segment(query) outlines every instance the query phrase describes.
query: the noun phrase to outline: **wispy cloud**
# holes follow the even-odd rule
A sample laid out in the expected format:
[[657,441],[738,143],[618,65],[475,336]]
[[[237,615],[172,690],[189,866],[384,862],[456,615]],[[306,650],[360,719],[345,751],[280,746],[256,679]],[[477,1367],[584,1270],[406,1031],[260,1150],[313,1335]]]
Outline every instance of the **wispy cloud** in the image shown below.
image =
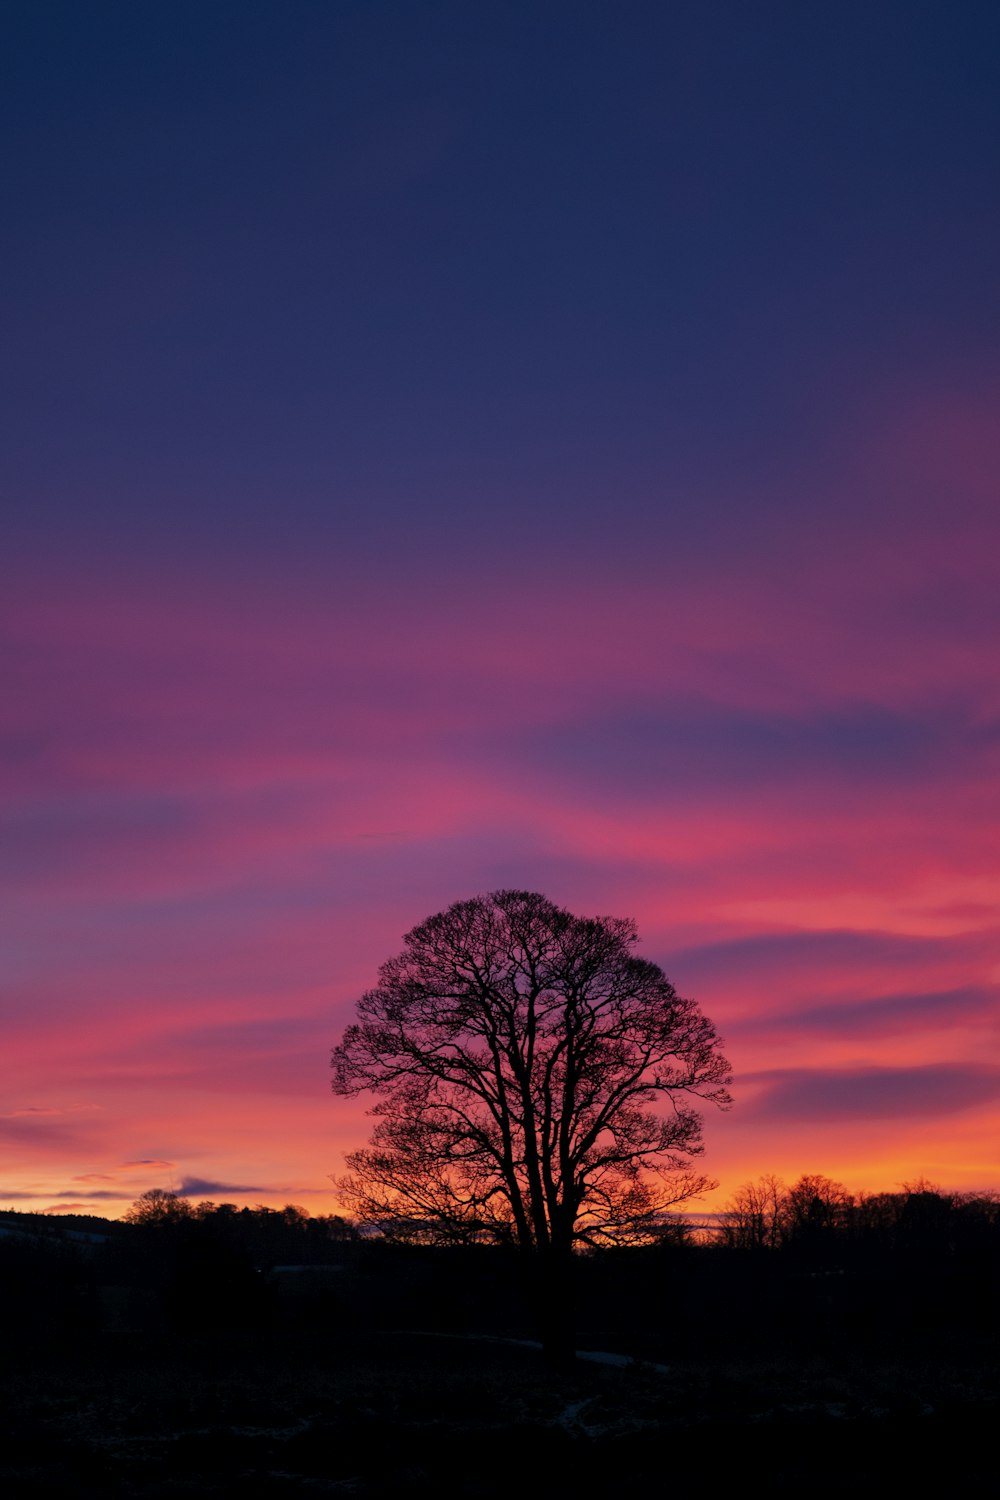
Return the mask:
[[[3,601],[17,648],[0,710],[4,766],[5,1041],[26,1104],[0,1117],[0,1136],[23,1171],[49,1162],[53,1198],[68,1180],[103,1193],[181,1180],[192,1192],[252,1197],[322,1190],[342,1151],[368,1133],[363,1108],[330,1099],[327,1054],[356,1001],[407,928],[455,898],[502,884],[538,887],[577,910],[636,914],[648,954],[721,1025],[751,1099],[708,1128],[718,1172],[745,1149],[744,1122],[798,1121],[804,1171],[826,1118],[903,1119],[919,1094],[965,1171],[964,1100],[991,1107],[987,1022],[996,1001],[1000,932],[996,911],[1000,574],[981,482],[990,445],[979,399],[963,412],[934,392],[866,418],[804,524],[792,489],[741,513],[744,539],[704,550],[707,523],[692,503],[666,573],[656,547],[672,523],[651,513],[643,547],[626,557],[596,547],[512,562],[501,546],[473,579],[454,578],[444,554],[373,580],[305,558],[248,560],[241,576],[207,568],[199,585],[165,559],[84,573],[26,556]],[[946,469],[960,488],[945,516],[937,487]],[[63,1111],[49,1101],[90,1096],[103,1110]],[[706,495],[705,514],[730,514],[729,501]]]
[[940,1118],[992,1104],[1000,1099],[1000,1068],[953,1063],[936,1063],[912,1067],[879,1067],[833,1069],[811,1068],[765,1071],[742,1075],[742,1082],[755,1090],[755,1096],[741,1107],[746,1118],[799,1122],[848,1121],[858,1122],[898,1118]]
[[183,1179],[177,1191],[182,1197],[203,1197],[207,1195],[225,1193],[239,1196],[250,1195],[275,1196],[289,1191],[282,1188],[255,1186],[223,1182],[195,1177],[189,1177]]

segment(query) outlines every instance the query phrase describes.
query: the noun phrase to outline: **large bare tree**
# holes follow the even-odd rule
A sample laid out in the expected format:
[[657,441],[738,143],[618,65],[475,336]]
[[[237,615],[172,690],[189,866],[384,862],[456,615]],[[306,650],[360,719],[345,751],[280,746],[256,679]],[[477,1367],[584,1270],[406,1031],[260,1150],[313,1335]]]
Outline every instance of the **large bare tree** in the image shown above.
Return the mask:
[[340,1095],[374,1092],[376,1124],[369,1145],[347,1157],[348,1174],[337,1183],[354,1216],[426,1239],[513,1241],[530,1260],[549,1353],[566,1353],[570,1333],[567,1308],[569,1258],[574,1246],[648,1240],[669,1222],[668,1210],[713,1185],[691,1169],[702,1148],[697,1099],[727,1106],[730,1071],[714,1029],[692,1000],[679,997],[658,966],[635,955],[636,929],[630,918],[578,918],[537,893],[503,890],[455,904],[407,933],[402,953],[381,966],[378,983],[358,1003],[358,1016],[333,1052],[333,1089]]

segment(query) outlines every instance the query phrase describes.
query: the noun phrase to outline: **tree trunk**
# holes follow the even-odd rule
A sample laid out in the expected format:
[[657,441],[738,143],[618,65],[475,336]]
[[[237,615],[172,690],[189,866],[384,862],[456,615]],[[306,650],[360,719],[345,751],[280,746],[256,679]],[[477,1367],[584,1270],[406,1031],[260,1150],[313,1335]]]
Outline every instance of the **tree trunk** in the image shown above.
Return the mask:
[[560,1255],[551,1251],[543,1253],[534,1252],[529,1268],[529,1288],[536,1326],[546,1362],[552,1365],[565,1365],[575,1360],[575,1325],[572,1274],[573,1268],[571,1255]]

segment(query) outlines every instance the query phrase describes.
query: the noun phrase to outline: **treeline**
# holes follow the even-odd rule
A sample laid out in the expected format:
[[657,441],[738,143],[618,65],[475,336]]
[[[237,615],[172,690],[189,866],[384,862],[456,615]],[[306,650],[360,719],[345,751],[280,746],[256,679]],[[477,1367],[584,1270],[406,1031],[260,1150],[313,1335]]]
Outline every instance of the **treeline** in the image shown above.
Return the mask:
[[451,1252],[395,1243],[389,1236],[365,1234],[339,1216],[314,1216],[293,1204],[280,1209],[191,1202],[175,1194],[155,1190],[143,1195],[120,1221],[73,1214],[56,1216],[10,1211],[0,1214],[0,1313],[8,1355],[56,1343],[81,1345],[109,1336],[124,1347],[130,1339],[157,1340],[179,1337],[229,1345],[295,1336],[327,1340],[368,1330],[415,1329],[530,1333],[523,1316],[520,1265],[510,1252],[485,1253],[463,1246]]
[[966,1260],[1000,1251],[1000,1193],[950,1194],[921,1180],[896,1191],[852,1195],[841,1184],[821,1175],[804,1175],[791,1187],[770,1173],[738,1188],[721,1215],[716,1233],[720,1245],[740,1252],[783,1252],[807,1257],[832,1256],[840,1262],[882,1254]]
[[[225,1348],[291,1338],[323,1342],[391,1330],[532,1337],[521,1260],[509,1246],[423,1246],[364,1231],[336,1216],[311,1217],[303,1208],[237,1208],[155,1191],[145,1194],[120,1222],[86,1216],[0,1215],[0,1314],[11,1353],[54,1342],[109,1348],[179,1337]],[[655,1360],[775,1353],[807,1356],[834,1347],[849,1351],[965,1351],[1000,1339],[1000,1196],[948,1194],[920,1182],[895,1193],[852,1195],[825,1177],[807,1176],[790,1186],[766,1176],[737,1190],[712,1233],[675,1218],[657,1241],[577,1256],[573,1268],[578,1344]]]

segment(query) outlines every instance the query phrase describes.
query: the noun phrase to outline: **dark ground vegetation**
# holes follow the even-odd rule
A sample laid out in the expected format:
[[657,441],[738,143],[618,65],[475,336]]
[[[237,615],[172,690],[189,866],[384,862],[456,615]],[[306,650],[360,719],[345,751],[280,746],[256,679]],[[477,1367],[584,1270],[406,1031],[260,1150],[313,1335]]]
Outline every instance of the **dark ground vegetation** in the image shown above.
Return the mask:
[[516,1494],[541,1460],[566,1494],[732,1483],[734,1473],[766,1474],[769,1493],[874,1491],[917,1471],[925,1487],[993,1482],[1000,1401],[1000,1209],[994,1199],[966,1200],[913,1192],[881,1196],[875,1212],[823,1216],[768,1247],[740,1242],[697,1244],[680,1232],[671,1243],[587,1256],[574,1267],[579,1347],[631,1357],[621,1365],[585,1362],[553,1372],[530,1345],[504,1341],[531,1338],[516,1256],[498,1247],[432,1247],[359,1238],[344,1223],[264,1210],[176,1209],[168,1201],[136,1223],[9,1214],[0,1218],[0,1310],[5,1334],[0,1355],[1,1478],[11,1496],[198,1496],[247,1491],[277,1496],[435,1492],[460,1497]]

